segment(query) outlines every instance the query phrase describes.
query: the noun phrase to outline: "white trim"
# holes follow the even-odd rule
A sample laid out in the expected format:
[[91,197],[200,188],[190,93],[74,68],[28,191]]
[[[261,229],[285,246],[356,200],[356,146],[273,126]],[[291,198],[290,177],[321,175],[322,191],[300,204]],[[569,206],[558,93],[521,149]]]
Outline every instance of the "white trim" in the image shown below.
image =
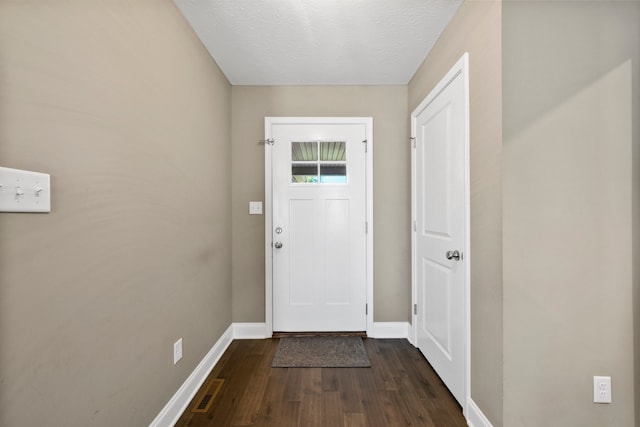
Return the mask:
[[[366,265],[366,301],[368,308],[366,318],[366,331],[369,336],[374,330],[373,265],[374,238],[373,197],[373,117],[265,117],[265,141],[272,139],[271,130],[271,124],[298,124],[302,123],[321,124],[364,124],[366,129],[367,151],[365,155],[366,169],[366,214],[368,223]],[[273,224],[272,211],[272,151],[270,143],[265,143],[265,150],[265,294],[265,333],[269,338],[273,332],[273,287],[272,278],[273,270],[271,245]]]
[[374,228],[373,205],[373,190],[374,182],[373,177],[374,173],[373,166],[373,152],[374,148],[373,125],[373,117],[360,118],[366,127],[367,151],[365,156],[366,168],[366,212],[368,227],[366,247],[367,247],[366,268],[367,304],[368,308],[367,315],[367,333],[374,331],[374,290],[373,286],[374,280]]
[[488,419],[476,404],[470,397],[467,402],[467,412],[466,417],[467,423],[469,427],[493,427]]
[[465,205],[465,241],[464,254],[466,255],[465,278],[465,286],[466,298],[465,303],[466,331],[467,335],[466,340],[466,387],[467,407],[463,408],[467,416],[469,412],[469,402],[474,402],[471,398],[471,294],[470,286],[471,276],[471,262],[472,258],[470,238],[471,233],[470,212],[470,199],[471,195],[470,188],[471,183],[470,166],[470,100],[469,77],[469,53],[465,52],[456,65],[461,71],[463,80],[465,101],[465,128],[466,132],[465,137]]
[[[465,238],[463,254],[466,261],[465,270],[465,318],[464,322],[466,330],[465,373],[465,386],[463,402],[467,402],[463,411],[466,417],[468,413],[471,393],[471,336],[470,313],[470,272],[471,262],[470,239],[470,163],[469,159],[470,155],[469,80],[469,52],[463,54],[456,63],[430,92],[427,96],[414,110],[411,114],[411,137],[416,138],[416,118],[446,87],[458,74],[462,75],[464,90],[465,105],[464,110],[465,132]],[[416,166],[415,150],[412,144],[411,155],[411,183],[412,187],[411,194],[412,213],[411,224],[412,248],[411,262],[412,288],[411,292],[412,296],[411,312],[410,341],[413,340],[413,344],[417,346],[417,330],[416,326],[417,317],[414,313],[413,306],[417,303],[416,262],[415,258],[416,248],[416,233],[412,227],[417,217],[416,210],[416,196],[415,192]]]
[[410,344],[417,348],[417,343],[414,338],[414,331],[413,333],[414,328],[412,324],[410,323],[408,323],[407,334],[407,339]]
[[184,412],[188,405],[202,385],[233,339],[234,331],[233,325],[230,325],[197,366],[161,411],[151,423],[149,427],[158,427],[173,426]]
[[[372,334],[368,334],[369,338],[386,339],[409,339],[410,322],[373,322]],[[266,323],[233,323],[233,339],[263,339],[270,338],[271,335],[267,335],[266,330]]]
[[[409,322],[373,322],[372,334],[368,334],[369,338],[386,339],[409,339],[409,334],[410,326]],[[233,323],[233,339],[265,339],[271,337],[266,332],[266,323]]]
[[263,339],[267,338],[271,336],[271,334],[267,335],[266,330],[266,323],[233,323],[233,339]]
[[273,280],[272,245],[272,230],[273,226],[272,213],[272,147],[269,142],[271,137],[271,118],[265,117],[265,171],[265,207],[264,211],[265,217],[265,334],[270,337],[273,332]]
[[381,339],[389,338],[398,339],[408,339],[409,335],[409,322],[374,322],[373,333],[370,337],[372,338]]

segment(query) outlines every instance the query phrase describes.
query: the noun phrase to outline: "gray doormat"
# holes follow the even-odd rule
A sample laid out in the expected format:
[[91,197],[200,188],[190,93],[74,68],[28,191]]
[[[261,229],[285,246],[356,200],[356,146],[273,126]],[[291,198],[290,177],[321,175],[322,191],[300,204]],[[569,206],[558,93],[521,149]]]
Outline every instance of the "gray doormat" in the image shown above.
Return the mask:
[[313,337],[281,337],[271,367],[370,367],[371,365],[361,337],[327,336],[315,336]]

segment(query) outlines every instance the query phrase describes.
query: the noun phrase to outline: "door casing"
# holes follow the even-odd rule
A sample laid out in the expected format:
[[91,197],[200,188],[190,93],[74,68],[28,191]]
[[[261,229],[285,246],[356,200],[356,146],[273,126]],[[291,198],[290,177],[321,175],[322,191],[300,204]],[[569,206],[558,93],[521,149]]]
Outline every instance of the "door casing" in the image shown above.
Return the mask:
[[324,124],[328,125],[335,124],[361,124],[365,126],[367,150],[365,155],[366,171],[366,220],[367,224],[366,247],[366,300],[367,308],[366,319],[367,335],[371,336],[373,332],[373,316],[374,312],[373,299],[373,194],[373,117],[265,117],[265,237],[265,334],[270,337],[273,333],[273,264],[272,241],[273,218],[272,211],[273,203],[272,180],[272,145],[279,142],[272,139],[271,128],[272,124]]
[[[414,110],[411,115],[411,130],[412,148],[411,152],[412,200],[412,254],[411,258],[412,270],[412,308],[418,303],[417,295],[416,233],[413,227],[417,218],[416,169],[417,165],[416,152],[413,145],[416,135],[416,119],[420,112],[426,108],[458,74],[462,75],[464,88],[464,123],[465,128],[464,145],[464,167],[465,179],[464,186],[465,210],[464,214],[465,220],[465,239],[463,252],[466,264],[464,281],[465,303],[464,311],[465,318],[464,322],[466,335],[465,340],[466,344],[465,359],[465,383],[463,411],[464,415],[468,418],[471,387],[470,381],[471,373],[470,357],[471,337],[470,312],[470,262],[471,258],[470,243],[470,177],[469,154],[470,133],[469,110],[469,54],[465,53],[430,92],[427,96]],[[417,346],[417,316],[412,309],[412,321],[410,333],[410,339],[413,345]]]

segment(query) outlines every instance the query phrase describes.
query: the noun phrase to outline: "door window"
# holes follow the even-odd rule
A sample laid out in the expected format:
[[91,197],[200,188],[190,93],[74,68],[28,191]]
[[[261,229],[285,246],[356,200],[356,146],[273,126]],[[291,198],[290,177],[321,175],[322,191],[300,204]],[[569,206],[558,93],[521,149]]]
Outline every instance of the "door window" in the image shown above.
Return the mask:
[[295,184],[306,183],[316,184],[320,183],[331,184],[347,182],[347,174],[346,141],[307,141],[301,142],[293,141],[291,144],[291,182]]

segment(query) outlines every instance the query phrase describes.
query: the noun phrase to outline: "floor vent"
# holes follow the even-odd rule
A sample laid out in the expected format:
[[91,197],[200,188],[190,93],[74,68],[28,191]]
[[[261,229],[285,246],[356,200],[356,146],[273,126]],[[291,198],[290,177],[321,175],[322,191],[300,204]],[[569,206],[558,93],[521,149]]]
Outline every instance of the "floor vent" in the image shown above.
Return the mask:
[[202,388],[194,400],[192,412],[197,413],[204,413],[208,412],[211,406],[222,386],[225,380],[221,379],[213,379],[207,384]]

